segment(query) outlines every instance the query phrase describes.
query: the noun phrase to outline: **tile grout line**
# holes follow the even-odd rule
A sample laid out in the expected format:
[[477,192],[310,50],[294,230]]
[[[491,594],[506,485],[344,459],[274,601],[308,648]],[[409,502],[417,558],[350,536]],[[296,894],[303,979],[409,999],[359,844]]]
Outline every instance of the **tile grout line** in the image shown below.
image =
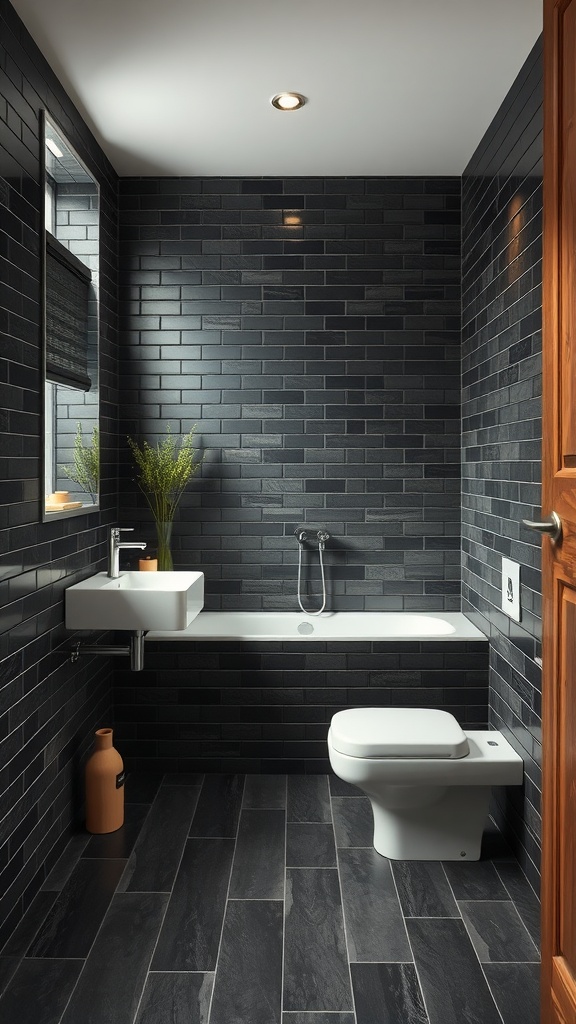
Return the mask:
[[336,867],[340,896],[346,952],[351,997],[352,1001],[354,1020],[355,1024],[358,1024],[356,1008],[356,1003],[352,979],[350,952],[348,937],[348,932],[344,902],[342,895],[342,887],[339,858],[339,850],[334,823],[333,804],[333,796],[330,786],[330,777],[326,775],[327,781],[331,816],[336,858]]
[[420,975],[409,933],[406,922],[407,921],[400,898],[392,861],[388,857],[388,862],[390,866],[390,870],[405,930],[408,946],[412,956],[412,960],[419,989],[428,1024],[430,1024],[430,1017],[423,987],[421,981]]
[[[174,876],[172,885],[158,929],[156,939],[150,957],[146,974],[133,1018],[133,1023],[137,1020],[144,993],[151,973],[150,969],[156,950],[176,881],[189,838],[189,834],[193,819],[197,809],[202,789],[205,781],[206,775],[205,775],[199,791],[193,813],[188,826],[188,831],[183,844],[182,850]],[[158,796],[162,787],[162,782],[158,791]]]
[[234,839],[234,848],[231,863],[221,928],[213,975],[213,981],[207,1017],[207,1024],[210,1024],[217,977],[217,973],[223,938],[224,929],[229,901],[229,894],[234,868],[234,864],[237,848],[238,836],[244,801],[244,796],[246,785],[246,773],[243,778],[241,799]]

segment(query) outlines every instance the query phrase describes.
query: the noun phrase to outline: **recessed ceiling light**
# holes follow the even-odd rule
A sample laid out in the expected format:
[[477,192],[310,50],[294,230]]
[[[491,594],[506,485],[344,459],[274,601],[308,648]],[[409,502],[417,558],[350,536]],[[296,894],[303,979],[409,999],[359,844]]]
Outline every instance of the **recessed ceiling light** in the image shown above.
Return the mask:
[[63,157],[63,153],[52,139],[46,137],[46,146],[52,153],[57,159],[61,159]]
[[273,106],[280,110],[286,111],[290,111],[298,109],[304,105],[306,101],[306,98],[300,94],[292,92],[285,92],[275,95],[271,101]]

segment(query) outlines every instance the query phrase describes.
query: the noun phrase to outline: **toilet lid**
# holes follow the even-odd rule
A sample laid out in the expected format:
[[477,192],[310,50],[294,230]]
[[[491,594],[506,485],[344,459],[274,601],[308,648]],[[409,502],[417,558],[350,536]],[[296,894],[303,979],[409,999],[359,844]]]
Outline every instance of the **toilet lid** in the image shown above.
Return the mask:
[[411,708],[379,708],[351,709],[336,713],[331,720],[331,738],[333,747],[342,753],[357,757],[461,758],[469,753],[468,740],[453,715],[440,710]]

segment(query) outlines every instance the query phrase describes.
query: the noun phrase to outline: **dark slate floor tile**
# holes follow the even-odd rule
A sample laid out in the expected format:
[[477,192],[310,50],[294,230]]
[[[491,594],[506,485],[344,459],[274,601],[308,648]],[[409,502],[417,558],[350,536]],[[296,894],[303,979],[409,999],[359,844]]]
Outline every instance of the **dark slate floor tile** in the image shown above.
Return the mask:
[[292,822],[324,822],[329,824],[332,820],[328,784],[326,775],[305,776],[297,775],[289,775],[287,782],[287,821]]
[[332,869],[287,869],[284,971],[284,1010],[337,1011],[353,1010],[337,870]]
[[373,836],[374,830],[372,809],[369,799],[365,797],[357,799],[334,797],[332,803],[336,841],[337,847],[373,847]]
[[210,1020],[212,1024],[280,1024],[282,988],[282,939],[283,905],[281,901],[259,900],[234,900],[228,901],[216,974]]
[[127,804],[136,803],[152,803],[163,780],[163,773],[129,772],[126,777],[125,786],[125,801]]
[[392,861],[391,865],[403,913],[407,917],[444,917],[459,918],[460,914],[441,863],[432,861]]
[[62,1024],[118,1024],[133,1020],[140,1001],[151,956],[165,910],[168,897],[162,893],[123,893],[115,896],[86,962],[78,983],[62,1019]]
[[128,858],[135,844],[146,817],[150,809],[150,805],[146,803],[125,805],[125,820],[123,826],[115,832],[101,835],[92,835],[82,855],[83,858]]
[[154,956],[151,969],[155,971],[193,971],[206,972],[215,970],[235,842],[230,839],[193,839],[187,841]]
[[286,775],[246,775],[243,799],[243,808],[275,808],[286,809]]
[[456,900],[507,900],[509,897],[492,863],[483,861],[462,863],[458,862],[442,862],[449,882]]
[[486,964],[484,970],[490,987],[503,1020],[504,1024],[540,1024],[540,970],[538,965],[529,963],[509,964]]
[[41,928],[29,949],[28,955],[32,957],[71,958],[86,957],[107,910],[126,863],[125,860],[105,860],[81,859],[64,888],[58,895]]
[[149,973],[135,1024],[200,1024],[207,1024],[214,977],[213,973]]
[[0,1019],[8,1024],[58,1024],[61,1018],[84,964],[82,960],[44,959],[24,959],[17,970],[0,1002]]
[[21,957],[11,956],[0,956],[0,996],[5,992],[21,961]]
[[285,842],[285,811],[281,809],[255,809],[249,808],[241,812],[229,894],[230,899],[240,899],[282,900],[284,896]]
[[190,838],[234,838],[237,832],[244,782],[244,775],[216,774],[205,776],[195,814],[192,823],[190,833]]
[[193,786],[200,786],[203,784],[205,777],[204,773],[166,773],[163,778],[162,785]]
[[282,1024],[356,1024],[354,1014],[350,1013],[318,1012],[284,1012],[282,1016]]
[[199,795],[200,787],[174,787],[162,786],[159,791],[141,830],[119,885],[119,891],[171,892]]
[[336,867],[337,863],[333,828],[331,824],[315,823],[288,823],[287,831],[286,865],[294,867]]
[[2,950],[3,955],[12,956],[24,956],[30,945],[43,924],[57,897],[57,892],[45,892],[41,890],[37,895]]
[[373,849],[340,849],[338,855],[348,952],[350,962],[404,962],[413,961],[389,861],[381,856]]
[[415,968],[412,963],[352,963],[351,968],[352,980],[357,1024],[417,1024],[429,1024]]
[[472,942],[481,963],[502,962],[539,962],[539,954],[519,916],[514,904],[510,901],[459,901],[459,907]]
[[332,796],[351,797],[360,797],[365,795],[364,792],[357,787],[345,781],[334,775],[329,775],[329,788]]
[[464,925],[461,920],[412,918],[406,922],[430,1024],[497,1024],[501,1024],[501,1019]]
[[540,902],[526,878],[521,868],[517,862],[495,860],[494,866],[507,891],[514,902],[522,920],[536,945],[540,949],[541,907]]
[[42,886],[42,890],[55,891],[59,891],[63,888],[83,853],[91,838],[89,833],[83,833],[72,836],[62,854],[52,869]]

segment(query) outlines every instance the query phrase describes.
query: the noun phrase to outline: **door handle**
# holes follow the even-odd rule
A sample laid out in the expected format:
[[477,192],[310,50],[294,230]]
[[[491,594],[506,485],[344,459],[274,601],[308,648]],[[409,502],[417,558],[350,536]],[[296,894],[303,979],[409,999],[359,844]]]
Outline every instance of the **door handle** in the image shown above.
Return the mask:
[[562,526],[561,521],[557,513],[553,511],[548,518],[542,521],[532,521],[524,519],[522,521],[523,525],[540,533],[548,535],[553,543],[557,543],[560,539],[562,535]]

